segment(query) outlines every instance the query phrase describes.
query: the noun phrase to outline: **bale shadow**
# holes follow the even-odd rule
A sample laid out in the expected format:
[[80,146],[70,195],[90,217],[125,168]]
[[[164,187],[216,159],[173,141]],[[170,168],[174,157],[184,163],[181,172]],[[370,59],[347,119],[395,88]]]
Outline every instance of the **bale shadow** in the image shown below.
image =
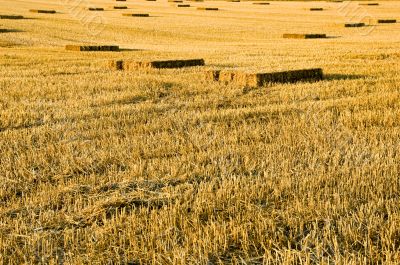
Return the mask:
[[0,29],[0,33],[21,33],[26,31],[14,29]]
[[121,48],[120,47],[119,52],[124,52],[139,51],[148,51],[144,49],[139,49],[125,48]]
[[357,75],[339,74],[325,74],[324,76],[324,80],[332,81],[335,80],[350,80],[363,79],[367,77],[363,75]]

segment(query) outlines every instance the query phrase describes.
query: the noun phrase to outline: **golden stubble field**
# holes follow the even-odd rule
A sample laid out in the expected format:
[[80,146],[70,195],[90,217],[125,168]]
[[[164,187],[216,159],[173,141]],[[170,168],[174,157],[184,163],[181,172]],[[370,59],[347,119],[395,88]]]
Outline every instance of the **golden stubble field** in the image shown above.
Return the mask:
[[[22,20],[0,20],[0,27],[14,31],[0,34],[0,264],[399,264],[400,257],[400,23],[378,25],[373,21],[380,18],[400,19],[400,1],[379,2],[380,6],[322,2],[273,2],[268,6],[258,6],[248,2],[189,2],[193,6],[208,6],[222,8],[216,12],[174,7],[165,2],[126,1],[27,1],[1,0],[0,14],[18,14],[27,17]],[[202,79],[203,68],[138,72],[120,72],[108,70],[105,66],[108,59],[172,59],[176,58],[204,58],[209,68],[273,71],[319,67],[324,69],[326,80],[312,83],[276,84],[261,88],[249,88]],[[66,44],[119,45],[123,52],[84,53],[65,51]],[[331,38],[316,40],[282,39],[283,33],[325,33]],[[344,23],[360,17],[361,11],[370,26],[363,28],[343,28]],[[131,18],[120,15],[129,12],[150,13],[150,18]],[[32,9],[57,9],[58,14],[36,14],[27,12]],[[104,7],[104,12],[90,12],[84,9],[89,6]],[[110,10],[116,4],[129,6],[130,10]],[[309,7],[324,7],[323,12],[309,12]]]

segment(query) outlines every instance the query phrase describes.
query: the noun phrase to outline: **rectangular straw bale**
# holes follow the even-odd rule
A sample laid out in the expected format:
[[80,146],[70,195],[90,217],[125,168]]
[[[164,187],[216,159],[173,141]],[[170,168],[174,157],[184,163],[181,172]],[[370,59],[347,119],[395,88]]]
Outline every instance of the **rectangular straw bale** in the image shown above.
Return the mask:
[[219,9],[220,8],[206,7],[198,7],[197,10],[201,10],[212,11],[218,11]]
[[365,23],[345,23],[345,27],[364,27],[365,25]]
[[198,66],[204,66],[205,64],[204,59],[191,59],[189,60],[176,60],[154,61],[110,61],[108,66],[112,69],[119,70],[129,70],[150,69],[167,69],[178,68]]
[[0,19],[23,19],[24,17],[20,15],[0,15]]
[[144,13],[134,13],[132,14],[122,14],[123,16],[136,17],[148,17],[151,15]]
[[378,21],[376,22],[381,23],[395,23],[398,21],[395,19],[378,19]]
[[217,71],[215,70],[206,72],[206,77],[211,80],[220,81],[227,83],[234,83],[238,85],[254,87],[263,86],[270,83],[291,83],[305,81],[318,81],[323,79],[323,72],[321,68],[315,68],[313,69],[309,69],[289,71],[278,72],[264,73],[247,73],[236,71]]
[[204,66],[205,63],[203,59],[192,59],[188,60],[171,60],[161,61],[139,62],[126,62],[126,67],[130,69],[151,68],[159,69],[166,68],[180,68],[187,67],[200,66]]
[[119,51],[119,46],[87,46],[71,45],[67,45],[66,48],[66,50],[71,51]]
[[325,38],[327,37],[326,34],[283,34],[283,38],[301,39],[310,39]]
[[28,10],[33,13],[41,13],[50,14],[54,14],[57,12],[54,10],[43,10],[33,9]]
[[90,11],[104,11],[104,8],[90,7],[87,9]]

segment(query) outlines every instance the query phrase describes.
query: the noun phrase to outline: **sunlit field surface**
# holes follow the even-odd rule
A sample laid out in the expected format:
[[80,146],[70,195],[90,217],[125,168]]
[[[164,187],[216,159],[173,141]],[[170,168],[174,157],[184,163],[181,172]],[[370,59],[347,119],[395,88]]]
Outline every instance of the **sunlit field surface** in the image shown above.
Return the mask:
[[[141,0],[118,2],[108,0],[68,1],[0,0],[0,14],[24,15],[24,20],[0,19],[0,28],[11,30],[0,34],[0,264],[366,264],[400,264],[400,24],[376,24],[377,19],[400,19],[400,1],[379,2],[379,6],[359,6],[357,2],[273,2],[269,5],[254,5],[250,2],[187,2],[193,7],[181,9],[166,1],[148,2]],[[205,80],[203,73],[206,69],[233,69],[262,72],[312,68],[322,67],[326,78],[320,82],[271,85],[255,88]],[[204,58],[208,66],[181,69],[138,71],[113,71],[106,67],[109,59],[151,60]],[[120,45],[121,52],[73,52],[64,50],[67,44]],[[282,39],[283,33],[325,33],[328,39]],[[343,23],[360,20],[368,25],[362,28],[345,28]],[[57,14],[31,14],[28,9],[55,9]],[[151,17],[123,17],[122,13],[149,13]],[[91,12],[85,9],[90,6],[106,8],[104,12]],[[200,11],[195,7],[219,7],[219,11]],[[112,10],[113,5],[127,5],[128,10]],[[310,7],[323,7],[325,11],[311,12]]]

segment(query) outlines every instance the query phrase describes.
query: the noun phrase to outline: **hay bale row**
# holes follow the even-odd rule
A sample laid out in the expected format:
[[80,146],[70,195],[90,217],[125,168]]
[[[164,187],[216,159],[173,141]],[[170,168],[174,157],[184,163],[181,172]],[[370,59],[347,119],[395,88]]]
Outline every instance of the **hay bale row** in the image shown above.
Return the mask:
[[205,64],[204,59],[191,59],[187,60],[177,60],[155,61],[121,61],[123,60],[113,61],[115,60],[109,62],[109,68],[113,70],[125,70],[130,71],[128,70],[151,69],[165,69],[180,68],[198,66],[204,66]]
[[322,11],[325,9],[321,8],[310,8],[310,11]]
[[20,15],[0,15],[0,19],[23,19],[24,17]]
[[90,7],[87,9],[90,11],[104,11],[104,8]]
[[345,23],[345,27],[364,27],[365,25],[365,23]]
[[208,7],[198,7],[197,10],[212,11],[218,11],[219,9],[220,8]]
[[89,46],[71,45],[67,45],[66,48],[66,50],[71,51],[119,51],[119,46]]
[[312,39],[327,38],[326,34],[283,34],[283,38],[298,39]]
[[377,22],[381,24],[388,23],[397,23],[397,20],[395,19],[378,19],[378,20]]
[[191,7],[190,4],[179,4],[176,6],[181,8],[184,7]]
[[379,3],[361,3],[358,5],[367,6],[379,6]]
[[29,12],[36,13],[52,14],[54,14],[57,12],[54,10],[42,10],[34,9],[30,9]]
[[266,2],[254,2],[253,5],[270,5],[270,3]]
[[135,17],[149,17],[150,15],[146,13],[125,13],[127,14],[122,14],[122,16]]
[[310,69],[287,71],[282,72],[260,73],[248,73],[233,71],[226,71],[214,70],[206,72],[206,77],[208,80],[219,81],[227,83],[234,83],[238,85],[244,86],[257,87],[264,86],[271,83],[291,83],[309,81],[319,81],[323,79],[323,72],[321,68],[313,68],[315,69]]
[[11,30],[5,29],[0,28],[0,33],[6,33],[10,31]]
[[128,7],[126,6],[114,6],[113,9],[128,9]]

